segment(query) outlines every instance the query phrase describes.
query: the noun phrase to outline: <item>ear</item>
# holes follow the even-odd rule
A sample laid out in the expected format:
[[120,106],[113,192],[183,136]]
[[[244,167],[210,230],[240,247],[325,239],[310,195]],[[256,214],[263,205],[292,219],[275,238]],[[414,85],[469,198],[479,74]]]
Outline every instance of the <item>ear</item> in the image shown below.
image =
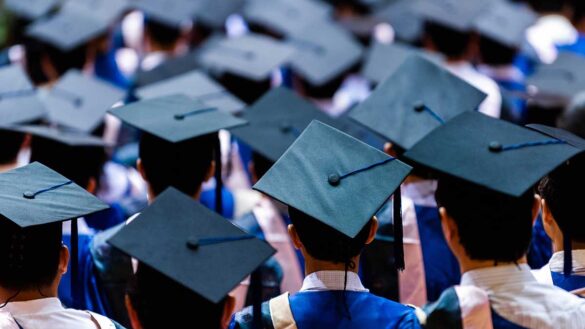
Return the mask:
[[138,315],[136,311],[133,306],[129,296],[125,294],[125,303],[129,318],[133,329],[142,329],[142,327],[139,320]]
[[542,197],[536,194],[535,193],[532,209],[533,225],[534,225],[537,219],[539,214],[544,208],[545,200],[541,198]]
[[288,227],[288,232],[291,239],[295,248],[299,250],[302,249],[303,245],[293,224],[289,224]]
[[97,189],[97,182],[96,178],[91,177],[88,182],[86,190],[90,193],[93,194],[95,194]]
[[252,180],[252,184],[255,184],[259,179],[257,174],[256,174],[254,162],[252,161],[251,160],[248,164],[248,170],[251,175]]
[[70,254],[68,249],[66,245],[62,245],[60,251],[60,255],[59,262],[58,271],[61,275],[65,275],[66,274],[68,270],[68,266],[70,259]]
[[384,144],[384,152],[393,157],[396,158],[398,155],[396,151],[393,147],[393,144],[388,142]]
[[224,308],[221,321],[222,329],[224,329],[228,328],[231,321],[231,319],[235,309],[236,300],[233,296],[229,295],[225,298]]
[[141,176],[145,181],[148,181],[146,175],[142,162],[141,158],[138,158],[136,161],[136,165],[137,169]]
[[449,245],[454,242],[458,242],[459,237],[458,236],[458,229],[454,220],[450,216],[445,208],[441,207],[439,210],[441,220],[441,224],[444,236]]
[[367,240],[366,241],[366,245],[367,245],[371,244],[374,240],[376,236],[379,225],[379,222],[376,216],[375,216],[370,220],[371,224],[370,229]]
[[214,176],[216,168],[216,162],[214,161],[212,161],[204,178],[204,182],[206,182]]

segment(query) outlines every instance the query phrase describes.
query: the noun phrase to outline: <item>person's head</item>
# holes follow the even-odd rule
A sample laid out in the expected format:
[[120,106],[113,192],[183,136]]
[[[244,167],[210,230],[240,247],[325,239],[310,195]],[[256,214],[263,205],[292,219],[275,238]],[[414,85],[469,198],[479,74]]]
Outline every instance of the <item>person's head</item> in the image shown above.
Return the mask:
[[158,195],[171,186],[188,195],[195,197],[199,194],[202,184],[213,176],[215,168],[214,156],[217,143],[219,143],[217,133],[202,136],[177,143],[172,143],[148,133],[144,132],[141,137],[139,145],[139,158],[137,166],[143,177],[147,182],[153,196]]
[[580,206],[582,191],[582,187],[585,182],[585,155],[579,155],[558,168],[542,179],[538,187],[538,193],[541,199],[542,215],[544,227],[547,233],[555,243],[555,245],[562,246],[564,232],[570,232],[570,237],[572,241],[579,243],[585,243],[585,221],[581,220],[580,215]]
[[557,124],[558,127],[565,130],[577,135],[582,138],[585,138],[585,91],[576,95],[573,99],[569,105],[558,119]]
[[439,179],[436,198],[440,211],[443,230],[447,242],[460,262],[467,261],[505,263],[516,262],[522,259],[527,252],[531,239],[533,222],[537,212],[538,206],[531,190],[520,197],[513,197],[478,186],[458,179],[445,177]]
[[472,39],[471,33],[458,31],[443,25],[431,22],[426,22],[424,30],[425,32],[424,42],[427,49],[439,52],[446,56],[448,60],[464,60],[468,59],[469,55],[470,46]]
[[228,296],[218,304],[211,303],[182,285],[170,279],[159,272],[146,265],[139,263],[137,271],[130,280],[127,293],[126,304],[133,329],[153,329],[173,327],[183,327],[189,323],[201,328],[217,329],[226,328],[234,308],[234,299]]
[[70,69],[74,69],[83,70],[87,63],[89,58],[88,51],[88,45],[85,44],[66,52],[60,50],[50,44],[33,39],[27,38],[24,43],[26,58],[26,70],[30,78],[35,85],[39,85],[58,80],[63,75]]
[[250,172],[252,173],[253,179],[256,183],[275,163],[257,152],[253,151],[252,154],[252,160],[250,164]]
[[516,58],[518,51],[517,49],[509,46],[507,46],[490,38],[482,36],[479,40],[479,47],[481,62],[487,65],[494,66],[509,65],[513,64]]
[[572,11],[573,13],[572,18],[572,22],[575,27],[581,32],[585,32],[585,3],[579,0],[573,0],[572,3]]
[[16,132],[4,130],[0,130],[0,167],[9,167],[16,164],[18,155],[24,142],[25,137],[24,134]]
[[145,28],[145,41],[150,51],[154,51],[159,50],[173,52],[181,44],[181,40],[186,42],[186,38],[187,33],[179,26],[173,26],[166,24],[160,22],[147,16],[144,20]]
[[354,259],[360,255],[365,246],[371,243],[375,237],[378,226],[377,218],[372,218],[353,239],[347,236],[316,219],[294,208],[289,206],[289,215],[292,223],[289,227],[289,233],[295,247],[301,250],[305,258],[311,258],[323,262],[338,264],[350,264]]
[[0,216],[0,289],[2,289],[2,295],[11,297],[23,292],[33,292],[52,297],[56,296],[57,288],[61,277],[67,270],[69,255],[67,247],[62,244],[62,223],[57,223],[21,228],[12,222]]
[[528,3],[532,9],[538,13],[558,13],[563,11],[567,9],[568,0],[528,0]]

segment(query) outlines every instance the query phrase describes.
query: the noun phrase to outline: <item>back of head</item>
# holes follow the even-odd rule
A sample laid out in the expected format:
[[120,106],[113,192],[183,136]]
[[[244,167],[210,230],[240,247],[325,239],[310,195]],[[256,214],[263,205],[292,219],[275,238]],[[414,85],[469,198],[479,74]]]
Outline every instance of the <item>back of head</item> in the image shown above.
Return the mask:
[[349,264],[351,258],[360,255],[367,242],[371,225],[371,221],[366,224],[358,234],[354,238],[350,238],[338,231],[328,226],[314,218],[292,207],[289,207],[289,216],[302,243],[309,255],[319,260],[337,263],[344,263]]
[[481,58],[482,62],[487,65],[496,66],[505,65],[509,65],[513,64],[516,58],[518,50],[514,48],[507,46],[492,39],[487,37],[481,37],[479,43]]
[[24,139],[24,135],[21,133],[4,130],[0,130],[0,165],[10,164],[16,161],[19,152],[23,143]]
[[169,187],[173,187],[186,194],[191,196],[195,195],[202,185],[211,166],[214,158],[214,149],[219,141],[216,133],[203,136],[176,143],[171,143],[167,141],[148,133],[143,133],[139,145],[139,154],[146,179],[155,195],[159,194]]
[[459,242],[463,247],[470,258],[474,260],[491,260],[497,262],[515,262],[526,254],[531,240],[532,230],[532,207],[534,200],[532,190],[517,198],[500,193],[454,178],[440,178],[438,184],[438,188],[436,192],[436,199],[439,206],[444,207],[451,218],[455,221],[459,235]]
[[171,26],[160,22],[154,19],[146,17],[144,21],[145,23],[145,30],[148,35],[151,39],[153,41],[164,49],[172,49],[180,39],[182,32],[180,28]]
[[259,179],[267,173],[270,168],[274,165],[274,162],[263,156],[257,152],[253,151],[252,154],[252,159],[254,166],[254,172],[258,179]]
[[461,32],[437,23],[429,22],[425,22],[425,34],[433,43],[437,51],[445,55],[448,59],[453,58],[459,58],[466,55],[471,41],[471,34],[467,32]]
[[557,124],[558,127],[566,130],[581,137],[581,138],[585,138],[585,91],[576,95],[573,99],[571,103],[559,118]]
[[564,10],[567,4],[567,0],[528,0],[528,4],[532,7],[533,10],[539,13],[556,13],[560,12]]
[[83,70],[88,58],[88,46],[85,44],[66,52],[60,50],[53,46],[35,39],[26,38],[24,42],[26,58],[26,69],[30,78],[35,85],[39,85],[49,82],[49,78],[46,75],[45,69],[42,64],[45,57],[50,62],[59,77],[65,74],[68,70],[73,69]]
[[39,290],[44,287],[51,285],[56,277],[59,264],[62,241],[62,224],[59,223],[21,228],[12,222],[0,216],[0,287],[17,292],[28,290]]
[[546,202],[555,220],[563,232],[570,232],[572,241],[585,242],[585,221],[582,214],[582,187],[585,186],[585,155],[582,154],[569,161],[552,172],[540,182],[538,189],[539,194]]
[[181,285],[148,266],[140,263],[137,271],[129,284],[128,295],[141,324],[143,329],[153,329],[177,327],[185,327],[187,323],[194,327],[214,329],[220,327],[225,300],[215,305]]

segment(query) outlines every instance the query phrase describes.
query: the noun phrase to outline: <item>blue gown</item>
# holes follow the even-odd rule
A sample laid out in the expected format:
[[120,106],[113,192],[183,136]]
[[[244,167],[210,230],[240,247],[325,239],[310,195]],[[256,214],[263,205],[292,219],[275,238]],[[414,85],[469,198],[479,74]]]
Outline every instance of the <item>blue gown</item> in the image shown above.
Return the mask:
[[551,272],[552,279],[554,285],[567,291],[572,291],[580,289],[585,288],[585,276],[575,275],[565,276],[563,273]]

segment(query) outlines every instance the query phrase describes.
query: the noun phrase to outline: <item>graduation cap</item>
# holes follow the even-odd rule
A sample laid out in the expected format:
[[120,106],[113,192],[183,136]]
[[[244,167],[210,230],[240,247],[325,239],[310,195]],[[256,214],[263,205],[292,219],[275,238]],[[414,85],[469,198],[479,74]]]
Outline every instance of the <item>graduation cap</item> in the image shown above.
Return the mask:
[[97,79],[83,75],[79,70],[70,70],[52,87],[47,97],[42,100],[47,109],[49,114],[49,119],[56,124],[86,132],[90,132],[96,128],[102,121],[105,114],[115,103],[123,99],[124,95],[123,91],[107,83]]
[[31,21],[36,19],[48,13],[58,5],[62,0],[5,0],[4,5],[8,10],[17,15]]
[[66,146],[73,147],[94,147],[103,148],[109,146],[102,138],[76,131],[69,130],[65,130],[61,128],[36,125],[19,125],[15,126],[0,126],[0,129],[3,129],[32,135],[33,136],[53,141]]
[[141,70],[136,73],[133,84],[137,88],[142,87],[180,75],[186,72],[192,71],[200,67],[198,60],[198,52],[194,51],[178,57],[170,58],[161,63],[161,64],[150,70],[145,71]]
[[78,10],[86,11],[96,18],[99,19],[108,24],[112,23],[116,20],[126,11],[130,9],[130,0],[69,0],[64,4],[64,8],[69,6],[74,7]]
[[444,59],[441,56],[434,53],[430,53],[403,43],[396,43],[386,44],[379,42],[374,42],[367,54],[364,65],[362,69],[362,73],[366,78],[375,83],[379,83],[385,80],[390,76],[410,57],[414,55],[418,55],[423,57],[438,64]]
[[246,0],[203,0],[195,12],[196,23],[215,29],[223,29],[223,28],[228,17],[233,14],[241,12]]
[[38,98],[36,91],[23,69],[18,65],[13,65],[0,68],[0,124],[5,125],[19,123],[29,122],[44,118],[46,114],[45,108]]
[[247,34],[239,37],[229,38],[225,38],[208,43],[201,51],[199,58],[200,63],[208,69],[231,73],[235,75],[244,77],[256,81],[262,81],[269,78],[272,71],[287,62],[289,57],[293,56],[295,49],[275,39],[266,36],[255,34]]
[[526,7],[506,1],[494,1],[474,21],[474,26],[477,31],[484,36],[494,40],[502,44],[512,48],[520,48],[526,39],[525,34],[527,28],[533,25],[537,18],[536,14]]
[[[127,225],[108,241],[113,246],[194,292],[212,303],[218,303],[239,283],[272,255],[276,252],[270,245],[246,233],[225,219],[173,188],[169,188],[156,198],[155,202],[143,211],[136,220]],[[167,216],[172,212],[174,216]]]
[[476,110],[487,95],[452,74],[448,71],[421,57],[415,55],[406,60],[395,73],[377,87],[369,98],[360,104],[350,113],[350,117],[405,150],[410,148],[427,134],[462,112]]
[[226,90],[218,83],[199,70],[194,70],[174,77],[139,88],[135,92],[136,96],[142,99],[148,99],[175,94],[183,94],[199,101],[209,107],[213,107],[223,111],[233,113],[238,112],[244,108],[245,104]]
[[462,32],[471,32],[475,20],[485,9],[489,5],[491,1],[477,0],[467,0],[463,1],[455,0],[433,0],[431,1],[422,1],[417,3],[418,6],[417,10],[424,20],[431,22]]
[[186,0],[141,0],[134,2],[134,6],[145,13],[146,17],[167,26],[178,28],[191,24],[193,19],[193,16],[198,5],[198,1]]
[[318,121],[313,121],[277,162],[259,181],[253,188],[314,218],[350,238],[354,238],[371,219],[395,191],[395,219],[396,263],[398,268],[403,268],[402,235],[399,186],[413,168],[385,154],[332,127]]
[[298,32],[292,33],[286,43],[296,49],[295,55],[291,57],[290,62],[293,70],[307,81],[314,86],[321,86],[326,84],[340,75],[357,63],[361,59],[363,52],[363,47],[349,33],[333,23],[328,21],[319,21],[306,26]]
[[249,0],[243,10],[245,19],[252,23],[265,27],[272,31],[284,36],[301,32],[308,25],[314,22],[323,20],[328,18],[332,12],[332,8],[324,2],[312,0]]
[[424,24],[424,19],[418,9],[423,1],[428,1],[426,0],[397,0],[375,11],[374,16],[389,23],[393,28],[398,39],[408,42],[414,42],[420,39],[422,35]]

